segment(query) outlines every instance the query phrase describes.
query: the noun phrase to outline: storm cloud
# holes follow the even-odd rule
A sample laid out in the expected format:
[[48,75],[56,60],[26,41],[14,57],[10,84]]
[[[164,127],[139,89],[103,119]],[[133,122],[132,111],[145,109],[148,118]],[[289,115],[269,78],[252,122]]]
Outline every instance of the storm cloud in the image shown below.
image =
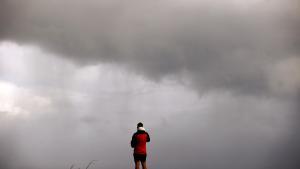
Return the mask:
[[4,138],[0,145],[0,161],[4,168],[66,168],[75,162],[82,164],[97,158],[102,168],[124,168],[130,162],[128,140],[136,122],[142,120],[148,125],[154,141],[150,145],[150,168],[203,168],[260,169],[264,168],[287,169],[299,168],[298,158],[300,149],[296,144],[299,140],[299,129],[300,55],[300,4],[298,0],[256,0],[252,1],[230,0],[221,1],[209,0],[134,0],[130,1],[114,0],[51,0],[1,0],[0,5],[0,95],[1,127],[0,135]]
[[72,60],[81,65],[94,64],[98,62],[109,62],[122,64],[157,81],[167,75],[175,75],[187,72],[196,88],[230,88],[244,92],[259,92],[266,90],[265,73],[265,66],[271,66],[274,62],[293,57],[298,57],[299,38],[299,5],[298,1],[255,1],[251,2],[243,1],[239,2],[230,0],[222,2],[218,1],[133,1],[129,2],[117,1],[39,1],[33,0],[22,2],[13,0],[4,2],[3,8],[9,10],[4,15],[2,27],[2,37],[26,43],[36,44],[54,53],[58,53],[67,58]]

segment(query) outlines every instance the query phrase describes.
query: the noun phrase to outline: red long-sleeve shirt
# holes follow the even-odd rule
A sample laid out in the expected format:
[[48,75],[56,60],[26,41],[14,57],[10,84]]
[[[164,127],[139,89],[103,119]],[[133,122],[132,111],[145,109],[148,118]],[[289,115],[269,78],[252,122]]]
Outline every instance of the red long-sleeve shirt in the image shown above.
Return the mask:
[[146,142],[150,142],[150,138],[148,133],[142,130],[138,130],[137,132],[133,134],[131,142],[131,147],[134,148],[134,153],[137,154],[147,154]]

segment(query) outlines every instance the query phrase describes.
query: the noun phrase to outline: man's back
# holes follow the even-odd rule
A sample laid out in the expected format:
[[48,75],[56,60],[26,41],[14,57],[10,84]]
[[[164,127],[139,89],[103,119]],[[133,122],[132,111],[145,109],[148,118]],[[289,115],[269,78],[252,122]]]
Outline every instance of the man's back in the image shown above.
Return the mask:
[[147,169],[146,162],[147,154],[146,143],[151,141],[148,133],[145,130],[142,123],[141,122],[137,124],[137,132],[133,134],[131,142],[131,147],[134,148],[134,152],[133,155],[135,163],[135,169],[139,169],[139,163],[141,163],[143,168],[143,169]]
[[138,130],[132,137],[131,145],[134,149],[134,153],[137,154],[147,154],[146,142],[150,142],[150,138],[148,133],[146,131],[142,130]]

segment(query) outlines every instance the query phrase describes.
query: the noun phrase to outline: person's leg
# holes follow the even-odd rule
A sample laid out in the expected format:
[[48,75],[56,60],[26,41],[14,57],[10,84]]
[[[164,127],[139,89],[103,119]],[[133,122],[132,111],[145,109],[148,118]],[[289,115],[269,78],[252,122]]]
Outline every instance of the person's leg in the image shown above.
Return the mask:
[[146,162],[147,161],[141,161],[142,167],[143,169],[147,169]]
[[137,160],[135,160],[135,169],[139,169],[139,161]]

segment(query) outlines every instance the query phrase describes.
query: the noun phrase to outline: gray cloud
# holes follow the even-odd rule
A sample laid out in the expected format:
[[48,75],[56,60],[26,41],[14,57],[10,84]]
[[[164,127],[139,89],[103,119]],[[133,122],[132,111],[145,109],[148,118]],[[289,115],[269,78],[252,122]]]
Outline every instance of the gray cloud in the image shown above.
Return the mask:
[[209,1],[192,1],[182,2],[178,0],[173,2],[165,1],[134,1],[130,2],[114,1],[41,1],[31,0],[26,2],[10,1],[5,3],[5,9],[14,9],[4,12],[2,28],[4,31],[3,36],[7,39],[36,44],[54,53],[58,53],[80,64],[94,64],[98,62],[110,62],[122,64],[135,71],[155,80],[159,80],[165,76],[188,72],[194,87],[204,90],[212,88],[227,88],[248,93],[266,91],[267,86],[264,73],[264,67],[282,59],[296,55],[298,57],[299,40],[297,39],[299,23],[298,11],[299,7],[298,1],[265,1],[245,2],[227,1],[223,2]]
[[[0,0],[0,40],[21,44],[29,44],[40,49],[40,52],[24,51],[24,57],[14,57],[7,59],[7,55],[0,55],[0,80],[21,85],[15,88],[18,98],[13,98],[18,109],[5,108],[12,114],[22,110],[32,113],[32,118],[25,120],[21,118],[10,122],[17,125],[1,126],[1,136],[6,138],[0,143],[0,168],[66,168],[75,161],[77,166],[96,158],[100,159],[99,165],[103,168],[120,168],[131,159],[121,155],[132,153],[127,149],[128,133],[139,119],[145,119],[153,137],[153,141],[150,145],[150,168],[232,168],[241,168],[258,169],[271,167],[275,169],[298,169],[297,155],[300,151],[299,146],[295,146],[299,141],[299,111],[298,107],[300,84],[299,47],[300,39],[299,0],[282,1],[221,1],[167,0],[151,1],[137,0],[126,2],[119,0],[86,1],[72,0],[29,0],[25,1],[11,0]],[[111,151],[111,143],[119,150],[118,155]],[[189,92],[190,88],[198,93],[199,99]],[[166,79],[175,83],[175,87],[165,83]],[[31,100],[40,101],[35,107]],[[103,62],[110,66],[101,68]],[[11,50],[23,50],[23,48],[11,48]],[[3,122],[10,121],[2,117]],[[12,134],[7,134],[9,130],[13,130]],[[11,162],[17,159],[13,166]],[[179,87],[185,86],[186,90]]]

